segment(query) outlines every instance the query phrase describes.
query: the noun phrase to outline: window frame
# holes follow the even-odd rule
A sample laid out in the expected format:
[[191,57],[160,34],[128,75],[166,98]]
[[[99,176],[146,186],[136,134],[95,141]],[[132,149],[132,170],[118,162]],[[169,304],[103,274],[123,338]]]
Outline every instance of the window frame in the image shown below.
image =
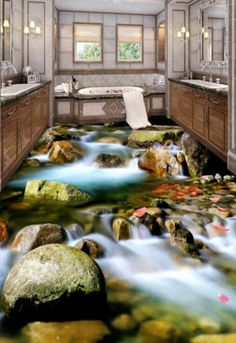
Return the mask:
[[[73,22],[73,36],[72,40],[73,50],[73,64],[89,64],[94,63],[99,64],[103,63],[103,59],[104,55],[103,46],[104,36],[103,23],[97,23],[91,22],[93,23],[85,22]],[[76,60],[75,55],[75,47],[76,43],[75,38],[75,29],[76,25],[89,25],[100,26],[101,30],[101,42],[100,40],[101,48],[101,60],[98,61],[96,60],[93,61],[89,60],[80,61]]]
[[[116,24],[116,62],[117,64],[122,63],[144,63],[144,25],[134,24]],[[141,60],[139,61],[130,60],[122,61],[118,59],[119,47],[119,42],[118,31],[119,27],[123,27],[121,26],[126,27],[137,27],[141,28],[142,38],[141,42],[142,46]]]

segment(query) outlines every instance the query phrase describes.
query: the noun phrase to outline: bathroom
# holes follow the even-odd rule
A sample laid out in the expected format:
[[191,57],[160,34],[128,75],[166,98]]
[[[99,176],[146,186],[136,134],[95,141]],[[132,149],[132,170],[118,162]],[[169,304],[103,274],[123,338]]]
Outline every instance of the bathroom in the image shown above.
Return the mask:
[[40,0],[1,0],[0,20],[1,24],[0,187],[0,285],[1,293],[0,318],[0,343],[103,342],[121,343],[184,342],[236,342],[235,304],[236,189],[235,62],[235,4],[233,0]]

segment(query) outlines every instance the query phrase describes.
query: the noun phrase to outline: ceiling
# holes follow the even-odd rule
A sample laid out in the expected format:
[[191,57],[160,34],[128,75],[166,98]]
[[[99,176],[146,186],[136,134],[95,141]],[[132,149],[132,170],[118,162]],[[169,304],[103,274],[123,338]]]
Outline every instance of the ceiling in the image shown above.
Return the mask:
[[156,14],[163,10],[165,6],[165,0],[66,0],[68,1],[62,0],[55,0],[55,6],[60,10],[80,11],[99,12],[118,13],[141,14]]

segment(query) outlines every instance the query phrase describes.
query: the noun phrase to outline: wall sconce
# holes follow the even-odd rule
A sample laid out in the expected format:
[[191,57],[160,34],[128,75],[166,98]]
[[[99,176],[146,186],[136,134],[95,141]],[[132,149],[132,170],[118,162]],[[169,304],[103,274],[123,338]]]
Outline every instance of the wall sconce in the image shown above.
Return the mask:
[[181,38],[186,39],[190,38],[190,32],[186,30],[186,27],[184,26],[182,26],[180,30],[177,31],[177,38]]
[[30,26],[25,26],[24,29],[24,34],[29,35],[39,35],[41,34],[41,30],[40,26],[36,25],[36,22],[34,20],[30,20],[29,25]]
[[1,34],[5,34],[8,33],[8,32],[10,28],[10,21],[8,19],[4,19],[3,24],[1,26]]

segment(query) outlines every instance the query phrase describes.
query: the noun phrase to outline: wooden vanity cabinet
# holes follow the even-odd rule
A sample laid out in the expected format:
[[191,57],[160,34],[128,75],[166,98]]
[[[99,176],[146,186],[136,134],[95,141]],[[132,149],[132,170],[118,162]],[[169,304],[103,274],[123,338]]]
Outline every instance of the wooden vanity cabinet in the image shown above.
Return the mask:
[[171,118],[175,121],[187,131],[194,135],[200,142],[204,144],[218,156],[223,160],[227,160],[228,140],[228,115],[227,96],[219,95],[206,90],[200,90],[190,86],[185,86],[175,82],[170,82],[170,112]]
[[0,191],[22,162],[26,156],[32,149],[38,139],[48,125],[49,115],[49,87],[46,86],[34,92],[20,98],[12,103],[3,106],[0,124],[1,132],[0,141],[1,139],[0,152]]

